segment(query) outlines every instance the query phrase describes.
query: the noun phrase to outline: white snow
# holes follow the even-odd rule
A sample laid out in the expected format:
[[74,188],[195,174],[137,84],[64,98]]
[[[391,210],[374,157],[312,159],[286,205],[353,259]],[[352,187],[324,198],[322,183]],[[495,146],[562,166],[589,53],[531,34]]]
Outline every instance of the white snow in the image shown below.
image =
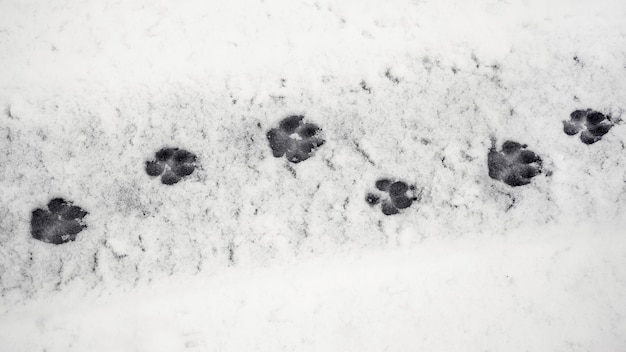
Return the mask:
[[[333,1],[146,1],[0,1],[0,351],[253,350],[381,350],[614,351],[625,349],[626,225],[626,127],[620,122],[599,142],[589,147],[562,132],[562,122],[574,109],[593,108],[623,120],[626,78],[626,5],[621,0]],[[485,158],[492,138],[518,140],[542,156],[545,172],[525,187],[512,188],[488,178]],[[59,246],[38,242],[29,236],[30,213],[56,196],[66,198],[88,211],[87,227],[74,242]],[[326,144],[310,159],[294,166],[271,156],[265,132],[290,114],[302,114],[322,128]],[[168,188],[144,174],[144,163],[162,146],[184,147],[198,155],[200,168],[185,181]],[[422,200],[397,216],[386,217],[363,200],[379,177],[401,178],[417,185]]]
[[465,238],[451,240],[427,239],[411,251],[397,248],[348,254],[344,257],[326,256],[287,265],[277,265],[266,268],[241,267],[229,269],[210,277],[200,275],[169,278],[150,285],[141,285],[131,291],[101,290],[82,296],[71,290],[15,308],[0,321],[0,338],[6,351],[26,350],[67,351],[252,351],[403,351],[407,350],[458,351],[504,350],[509,351],[617,351],[626,344],[626,309],[622,299],[626,293],[626,273],[622,270],[626,248],[622,232],[611,228],[544,227],[518,231],[499,237],[470,234]]

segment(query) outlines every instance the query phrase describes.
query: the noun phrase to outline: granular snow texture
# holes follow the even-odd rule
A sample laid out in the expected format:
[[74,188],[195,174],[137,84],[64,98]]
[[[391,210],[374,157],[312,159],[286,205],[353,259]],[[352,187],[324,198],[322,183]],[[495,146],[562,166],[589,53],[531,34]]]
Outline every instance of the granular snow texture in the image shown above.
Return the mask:
[[[286,265],[325,255],[339,257],[364,250],[418,247],[424,239],[449,241],[478,235],[498,237],[517,229],[585,225],[592,228],[615,227],[626,214],[626,129],[622,123],[626,85],[626,6],[620,1],[391,1],[245,1],[240,3],[189,1],[175,5],[165,1],[14,2],[0,3],[0,242],[0,312],[9,312],[14,305],[66,292],[101,292],[118,286],[127,289],[175,275],[208,275],[238,267]],[[57,246],[32,239],[30,232],[30,213],[54,198],[73,200],[89,214],[83,219],[87,226],[74,241]],[[542,172],[527,185],[513,188],[488,176],[488,149],[509,140],[525,144],[542,159]],[[266,133],[293,114],[320,127],[325,142],[306,160],[296,164],[273,156]],[[195,172],[173,185],[165,185],[146,175],[146,164],[163,147],[182,148],[197,155]],[[401,179],[415,186],[418,200],[399,214],[387,217],[364,200],[379,178]],[[588,146],[563,132],[563,123],[573,111],[588,108],[611,116],[616,125],[598,142]],[[599,271],[626,270],[606,264]],[[624,264],[624,257],[608,262]]]

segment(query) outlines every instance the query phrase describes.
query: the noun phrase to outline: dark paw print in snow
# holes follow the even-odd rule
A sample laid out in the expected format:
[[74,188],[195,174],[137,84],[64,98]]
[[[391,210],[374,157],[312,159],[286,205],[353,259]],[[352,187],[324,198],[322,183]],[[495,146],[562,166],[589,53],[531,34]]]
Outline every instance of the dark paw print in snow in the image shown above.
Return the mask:
[[148,175],[155,177],[161,175],[161,182],[166,185],[172,185],[178,182],[184,177],[190,175],[194,172],[196,165],[196,155],[186,150],[177,148],[163,148],[155,154],[155,160],[146,161],[146,171]]
[[577,110],[571,113],[569,121],[563,121],[564,126],[563,131],[568,135],[572,136],[578,134],[580,131],[580,140],[584,143],[588,145],[592,144],[602,139],[603,136],[614,126],[610,116],[606,116],[599,112],[588,109],[586,110]]
[[267,132],[267,137],[274,156],[278,158],[286,155],[287,160],[293,163],[299,163],[311,157],[315,149],[323,145],[326,142],[320,137],[321,129],[316,125],[312,123],[303,123],[303,116],[289,116],[281,121],[278,128],[274,128]]
[[516,187],[529,184],[531,179],[540,173],[542,168],[542,160],[538,155],[531,151],[526,149],[527,146],[513,141],[507,141],[503,143],[501,151],[496,151],[495,146],[490,149],[488,156],[489,177],[503,182],[510,186]]
[[407,193],[414,193],[415,188],[402,181],[393,181],[389,179],[378,179],[375,184],[376,188],[383,193],[382,196],[371,192],[366,195],[366,202],[371,206],[375,206],[380,203],[383,214],[388,215],[398,214],[401,210],[410,207],[415,200],[419,199],[414,195],[410,195]]
[[31,234],[33,238],[47,243],[60,244],[75,240],[77,234],[87,227],[82,220],[88,213],[79,207],[61,198],[54,198],[47,205],[47,210],[39,208],[32,211],[31,226]]

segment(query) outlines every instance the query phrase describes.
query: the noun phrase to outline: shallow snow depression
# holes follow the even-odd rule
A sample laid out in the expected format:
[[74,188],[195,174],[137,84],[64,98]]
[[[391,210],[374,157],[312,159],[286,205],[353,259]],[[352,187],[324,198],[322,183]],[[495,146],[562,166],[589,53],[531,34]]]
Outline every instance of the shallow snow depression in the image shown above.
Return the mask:
[[[622,122],[626,87],[626,6],[618,1],[438,2],[291,2],[285,1],[228,3],[108,2],[14,2],[0,4],[0,148],[0,166],[0,350],[196,350],[399,350],[406,348],[524,350],[619,350],[624,348],[626,278],[623,231],[626,208],[626,131]],[[31,237],[32,211],[46,208],[54,198],[67,200],[88,214],[81,218],[45,219],[85,225],[73,241],[55,245]],[[490,152],[499,168],[490,172]]]

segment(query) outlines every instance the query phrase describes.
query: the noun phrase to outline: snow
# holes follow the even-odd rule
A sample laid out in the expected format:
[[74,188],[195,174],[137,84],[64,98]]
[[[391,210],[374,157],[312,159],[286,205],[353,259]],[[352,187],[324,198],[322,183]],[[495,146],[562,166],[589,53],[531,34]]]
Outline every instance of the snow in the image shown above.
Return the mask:
[[291,264],[259,268],[246,266],[229,269],[213,276],[180,276],[149,285],[141,285],[130,291],[102,291],[83,296],[71,291],[15,309],[0,322],[0,337],[7,351],[24,350],[71,351],[124,351],[139,350],[162,351],[192,350],[205,351],[280,350],[314,351],[449,350],[505,350],[509,351],[548,350],[552,351],[619,350],[626,344],[624,315],[626,310],[621,298],[626,294],[626,273],[618,268],[623,265],[626,244],[620,231],[610,228],[544,227],[535,231],[516,231],[499,238],[479,236],[451,240],[427,239],[417,248],[367,251],[342,257],[326,256]]
[[[562,132],[562,122],[575,109],[593,108],[623,120],[626,85],[626,6],[620,1],[453,1],[274,1],[208,2],[189,0],[175,5],[165,1],[15,1],[0,2],[0,253],[0,350],[240,350],[618,350],[625,349],[625,294],[626,128],[620,122],[598,143],[588,146]],[[519,140],[541,156],[545,172],[527,186],[513,188],[488,178],[485,159],[492,140]],[[29,237],[30,212],[59,196],[88,210],[87,227],[74,242],[55,247]],[[325,143],[312,158],[295,166],[272,156],[264,133],[286,116],[300,113],[323,129]],[[199,169],[183,182],[168,188],[145,174],[143,164],[164,146],[185,148],[198,155]],[[386,217],[363,200],[379,177],[399,178],[418,186],[421,201],[397,216]]]

